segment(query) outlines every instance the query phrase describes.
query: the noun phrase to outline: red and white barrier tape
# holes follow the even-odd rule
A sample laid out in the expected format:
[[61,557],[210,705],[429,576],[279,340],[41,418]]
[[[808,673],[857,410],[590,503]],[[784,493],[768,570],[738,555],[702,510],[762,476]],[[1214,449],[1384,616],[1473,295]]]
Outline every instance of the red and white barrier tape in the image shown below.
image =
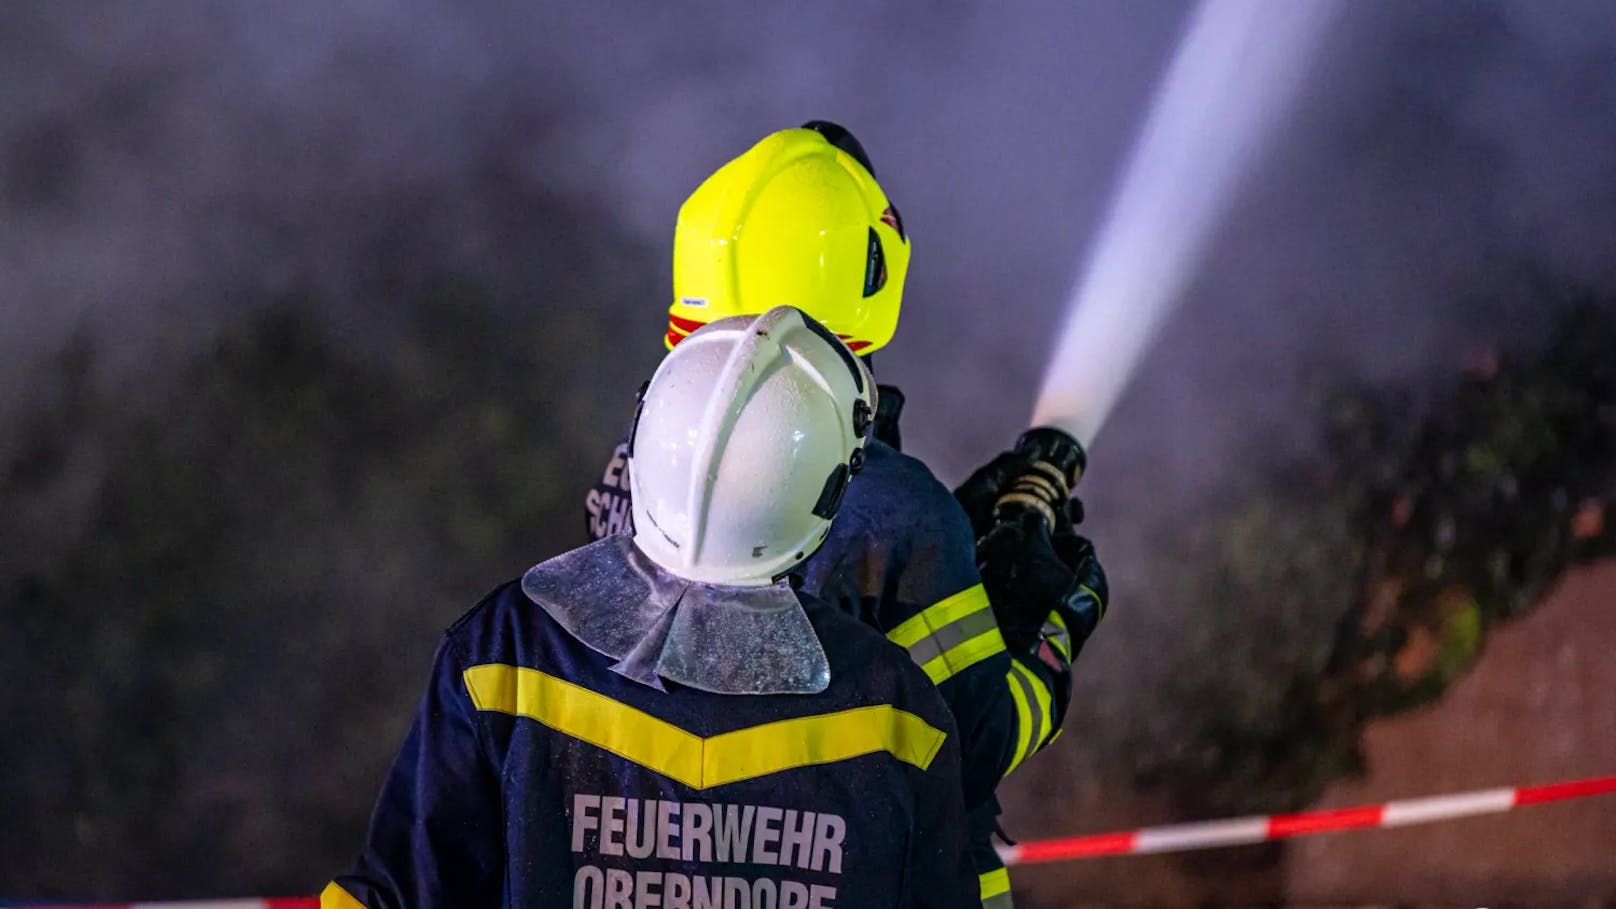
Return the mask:
[[[1249,844],[1294,836],[1373,827],[1391,828],[1458,818],[1506,812],[1514,807],[1616,793],[1616,775],[1534,786],[1489,789],[1463,793],[1393,801],[1376,805],[1200,822],[1039,841],[1001,847],[999,853],[1007,865],[1014,865],[1110,855],[1161,853]],[[54,906],[47,909],[318,909],[318,897],[297,898]]]
[[316,896],[291,896],[283,899],[202,899],[180,903],[89,903],[70,906],[35,906],[30,909],[320,909],[320,898]]
[[1463,793],[1394,801],[1367,806],[1200,822],[1022,843],[1018,845],[1000,847],[999,853],[1007,865],[1036,863],[1110,855],[1161,853],[1250,844],[1294,836],[1373,827],[1396,827],[1503,812],[1519,806],[1616,793],[1616,775],[1535,786],[1489,789]]

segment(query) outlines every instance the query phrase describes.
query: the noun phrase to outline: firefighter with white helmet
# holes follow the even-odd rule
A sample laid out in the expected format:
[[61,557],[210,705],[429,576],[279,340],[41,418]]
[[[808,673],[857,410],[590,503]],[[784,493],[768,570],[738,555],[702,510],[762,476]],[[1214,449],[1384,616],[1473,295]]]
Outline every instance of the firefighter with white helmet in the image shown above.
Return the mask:
[[[847,492],[842,514],[822,548],[796,572],[803,589],[842,606],[906,649],[938,687],[961,729],[964,792],[981,905],[998,909],[1010,906],[1008,877],[990,841],[998,811],[993,792],[1000,778],[1054,739],[1070,698],[1070,661],[1104,610],[1105,581],[1091,547],[1050,549],[1047,530],[993,551],[990,577],[1016,579],[990,596],[983,586],[971,520],[922,462],[901,453],[898,420],[904,398],[896,388],[882,385],[865,468]],[[706,323],[782,303],[800,307],[842,338],[865,362],[895,336],[912,244],[900,213],[878,183],[868,155],[851,133],[834,123],[815,121],[771,134],[709,176],[680,207],[674,241],[673,297],[664,341],[676,351]],[[630,444],[623,442],[586,500],[588,533],[597,540],[641,526],[638,482],[625,466]],[[991,502],[1007,477],[1003,471],[978,471],[968,492]],[[999,623],[1034,633],[1015,636],[1008,650]],[[1080,554],[1070,566],[1046,557],[1052,552]],[[1020,571],[1024,559],[1037,572]],[[643,455],[633,462],[648,470]]]
[[795,309],[780,306],[757,317],[726,318],[694,333],[666,358],[644,392],[633,435],[635,535],[612,536],[544,562],[492,593],[445,633],[427,694],[379,799],[366,844],[351,873],[330,883],[320,900],[325,909],[469,907],[796,907],[965,909],[977,904],[965,846],[957,736],[948,708],[925,673],[878,632],[793,586],[791,573],[823,544],[865,451],[876,391],[863,365],[827,330]]

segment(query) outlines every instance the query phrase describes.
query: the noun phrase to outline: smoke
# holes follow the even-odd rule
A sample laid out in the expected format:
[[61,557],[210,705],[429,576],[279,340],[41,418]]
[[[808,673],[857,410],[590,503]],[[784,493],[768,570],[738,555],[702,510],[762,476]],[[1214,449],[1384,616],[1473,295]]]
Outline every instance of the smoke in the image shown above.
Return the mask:
[[[128,343],[195,331],[249,306],[243,287],[271,295],[311,284],[338,296],[365,295],[353,282],[388,222],[397,222],[430,259],[497,273],[512,268],[494,194],[555,192],[623,226],[643,245],[629,266],[662,280],[676,204],[708,171],[768,131],[812,117],[841,118],[864,137],[918,237],[923,259],[913,298],[935,315],[908,323],[941,337],[1020,295],[1053,299],[1065,265],[1036,267],[1076,249],[1085,199],[1098,196],[1180,12],[1176,3],[1075,11],[1060,3],[1029,4],[1021,18],[978,4],[817,5],[803,9],[731,3],[691,10],[632,3],[541,9],[530,4],[420,0],[262,5],[169,0],[124,4],[24,0],[6,7],[0,135],[7,231],[0,238],[0,349],[43,350],[84,319]],[[623,317],[657,335],[659,296],[634,313],[601,314],[603,327]],[[938,339],[922,336],[894,361],[923,362]],[[1013,246],[997,240],[1008,221],[1028,236]],[[1028,271],[1043,288],[1027,295]]]
[[[199,331],[259,299],[314,285],[337,296],[375,296],[354,278],[392,245],[491,275],[521,270],[503,196],[556,193],[621,225],[636,245],[621,252],[658,295],[677,202],[710,169],[770,129],[811,117],[838,117],[859,132],[916,236],[917,252],[903,331],[880,364],[884,377],[911,387],[909,439],[951,478],[1015,433],[1048,351],[1049,332],[1185,17],[1187,4],[1020,4],[1012,13],[987,4],[818,4],[806,9],[717,3],[695,10],[629,3],[539,9],[530,4],[420,0],[281,4],[24,0],[7,6],[0,69],[0,198],[8,224],[0,239],[0,351],[46,350],[83,319],[125,342]],[[1164,427],[1224,421],[1178,419],[1285,383],[1298,363],[1335,359],[1384,377],[1406,372],[1443,348],[1459,317],[1528,265],[1602,282],[1611,233],[1611,17],[1597,0],[1562,3],[1352,4],[1281,146],[1249,192],[1119,418],[1116,438],[1155,448]],[[660,298],[632,312],[595,314],[604,331],[623,323],[655,334]],[[562,305],[526,299],[536,288],[511,281],[512,304]],[[964,429],[950,413],[981,414]]]
[[[551,351],[599,421],[566,420],[555,431],[610,440],[658,350],[672,220],[679,201],[706,173],[768,131],[815,117],[840,120],[860,135],[917,243],[899,339],[876,358],[880,376],[907,389],[906,442],[946,478],[956,479],[1015,437],[1035,393],[1071,285],[1190,5],[1184,2],[918,2],[786,4],[520,3],[509,0],[136,0],[11,0],[0,12],[0,362],[50,354],[82,324],[130,370],[189,346],[280,298],[316,299],[344,343],[385,344],[392,305],[438,274],[472,273],[493,286],[498,305],[564,315],[572,331],[621,342],[611,362],[542,336],[521,340]],[[1459,362],[1473,344],[1536,333],[1542,280],[1616,284],[1616,20],[1603,0],[1446,3],[1368,0],[1349,4],[1275,147],[1258,166],[1175,316],[1119,403],[1083,489],[1118,605],[1082,661],[1087,748],[1123,739],[1133,716],[1171,715],[1137,659],[1196,624],[1236,621],[1210,605],[1146,600],[1155,531],[1309,440],[1308,378],[1323,371],[1383,382],[1416,382]],[[615,228],[574,275],[557,274],[534,249],[570,248],[572,219]]]
[[1151,112],[1068,304],[1060,341],[1053,352],[1033,411],[1032,424],[1058,426],[1090,445],[1144,353],[1179,300],[1227,206],[1286,113],[1290,95],[1304,80],[1318,43],[1332,20],[1334,4],[1319,0],[1280,9],[1243,0],[1201,3],[1153,100]]
[[[454,63],[465,54],[422,55],[419,48],[396,47],[383,18],[349,7],[221,5],[172,1],[160,4],[23,4],[9,8],[6,34],[34,52],[8,56],[3,128],[9,232],[1,247],[7,340],[39,344],[84,320],[113,340],[140,342],[226,319],[254,298],[313,287],[342,298],[373,219],[392,217],[412,186],[427,185],[432,195],[447,196],[462,185],[482,146],[454,122],[467,113],[458,101],[479,75]],[[392,55],[407,55],[419,74],[406,89],[388,85]],[[439,111],[436,123],[416,110]]]
[[[1454,371],[1480,345],[1531,338],[1548,323],[1541,294],[1549,282],[1608,289],[1616,279],[1610,256],[1616,231],[1616,162],[1602,151],[1615,139],[1616,18],[1594,3],[1556,5],[1552,13],[1531,3],[1427,4],[1353,3],[1303,93],[1284,140],[1259,169],[1175,317],[1121,404],[1091,473],[1092,514],[1169,515],[1272,458],[1306,444],[1313,424],[1308,385],[1321,374],[1384,383],[1415,383]],[[1106,462],[1127,466],[1132,481],[1104,482]]]

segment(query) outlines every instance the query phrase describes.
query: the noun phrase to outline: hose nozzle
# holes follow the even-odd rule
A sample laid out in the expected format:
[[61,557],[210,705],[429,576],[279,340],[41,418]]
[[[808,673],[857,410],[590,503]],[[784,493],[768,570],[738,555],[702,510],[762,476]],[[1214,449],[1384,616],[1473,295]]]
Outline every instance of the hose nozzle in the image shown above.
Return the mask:
[[993,519],[995,524],[1019,520],[1022,514],[1031,512],[1039,515],[1050,529],[1057,527],[1057,511],[1063,508],[1086,468],[1086,453],[1076,438],[1058,428],[1043,426],[1027,430],[1017,441],[1013,451],[1029,459],[1029,467],[1006,486],[994,506]]

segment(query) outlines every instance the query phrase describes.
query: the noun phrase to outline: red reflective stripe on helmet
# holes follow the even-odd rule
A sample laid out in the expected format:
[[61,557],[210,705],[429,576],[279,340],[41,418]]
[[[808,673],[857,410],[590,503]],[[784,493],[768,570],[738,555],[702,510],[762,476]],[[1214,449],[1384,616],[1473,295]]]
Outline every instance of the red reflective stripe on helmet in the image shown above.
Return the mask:
[[879,219],[892,228],[899,236],[901,240],[907,241],[907,237],[899,214],[894,206],[889,204],[885,209]]
[[838,333],[837,337],[843,341],[851,352],[857,353],[862,350],[871,346],[871,342],[864,340],[857,340],[846,334]]
[[[669,314],[670,327],[666,337],[667,342],[670,347],[675,345],[690,334],[708,323]],[[843,341],[852,352],[856,353],[872,346],[871,342],[865,340],[853,339],[848,335],[838,333],[836,336]]]

